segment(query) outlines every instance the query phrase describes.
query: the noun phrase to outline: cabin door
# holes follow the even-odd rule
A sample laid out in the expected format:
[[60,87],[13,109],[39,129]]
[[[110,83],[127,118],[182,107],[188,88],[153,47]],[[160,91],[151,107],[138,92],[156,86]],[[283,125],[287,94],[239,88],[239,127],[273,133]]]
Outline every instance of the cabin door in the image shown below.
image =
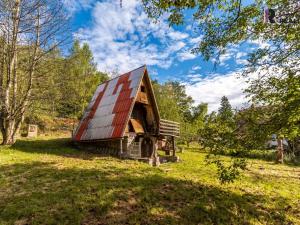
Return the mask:
[[147,137],[143,139],[141,147],[141,156],[144,158],[150,158],[152,156],[153,150],[153,141],[148,137]]

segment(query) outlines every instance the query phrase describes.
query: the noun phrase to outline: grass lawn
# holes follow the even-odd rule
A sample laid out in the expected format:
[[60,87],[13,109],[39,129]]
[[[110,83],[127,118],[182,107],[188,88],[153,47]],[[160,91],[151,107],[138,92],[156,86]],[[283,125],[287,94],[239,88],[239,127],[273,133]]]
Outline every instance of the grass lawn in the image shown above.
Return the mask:
[[274,164],[274,162],[250,159],[248,169],[241,179],[233,184],[221,185],[216,178],[216,168],[206,165],[204,161],[205,154],[197,151],[186,151],[179,155],[183,162],[164,164],[157,168],[151,167],[144,163],[131,160],[124,160],[87,153],[74,149],[68,145],[66,139],[49,138],[34,140],[20,140],[12,147],[0,147],[0,225],[13,224],[134,224],[245,224],[300,224],[300,167]]

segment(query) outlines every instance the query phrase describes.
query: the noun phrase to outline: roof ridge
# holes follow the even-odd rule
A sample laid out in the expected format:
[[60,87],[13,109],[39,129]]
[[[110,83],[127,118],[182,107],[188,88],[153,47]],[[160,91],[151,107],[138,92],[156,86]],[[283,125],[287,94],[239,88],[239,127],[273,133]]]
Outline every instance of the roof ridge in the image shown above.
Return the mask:
[[124,75],[130,73],[143,67],[146,67],[146,64],[143,65],[137,68],[122,74],[110,79],[103,82],[99,84],[98,85],[98,86],[102,84],[104,84],[115,79],[119,78]]

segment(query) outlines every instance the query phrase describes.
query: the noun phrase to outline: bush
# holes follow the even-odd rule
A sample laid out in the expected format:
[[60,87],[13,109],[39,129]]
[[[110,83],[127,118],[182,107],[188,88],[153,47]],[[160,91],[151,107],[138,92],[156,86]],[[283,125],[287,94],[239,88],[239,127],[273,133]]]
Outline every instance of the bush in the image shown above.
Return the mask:
[[43,133],[57,131],[72,131],[74,127],[75,124],[76,126],[78,122],[76,119],[66,118],[62,118],[52,117],[45,115],[37,115],[39,116],[34,116],[26,117],[26,118],[22,127],[22,132],[27,132],[28,123],[29,124],[34,124],[38,125],[39,131]]

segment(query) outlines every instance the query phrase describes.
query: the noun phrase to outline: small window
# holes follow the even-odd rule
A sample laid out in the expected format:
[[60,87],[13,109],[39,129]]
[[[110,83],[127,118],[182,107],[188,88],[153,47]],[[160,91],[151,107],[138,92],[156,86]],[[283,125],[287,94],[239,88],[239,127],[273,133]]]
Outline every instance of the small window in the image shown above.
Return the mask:
[[144,93],[146,92],[145,86],[141,86],[141,92],[145,92]]
[[130,132],[134,132],[133,125],[132,127],[131,121],[128,125],[128,131]]

